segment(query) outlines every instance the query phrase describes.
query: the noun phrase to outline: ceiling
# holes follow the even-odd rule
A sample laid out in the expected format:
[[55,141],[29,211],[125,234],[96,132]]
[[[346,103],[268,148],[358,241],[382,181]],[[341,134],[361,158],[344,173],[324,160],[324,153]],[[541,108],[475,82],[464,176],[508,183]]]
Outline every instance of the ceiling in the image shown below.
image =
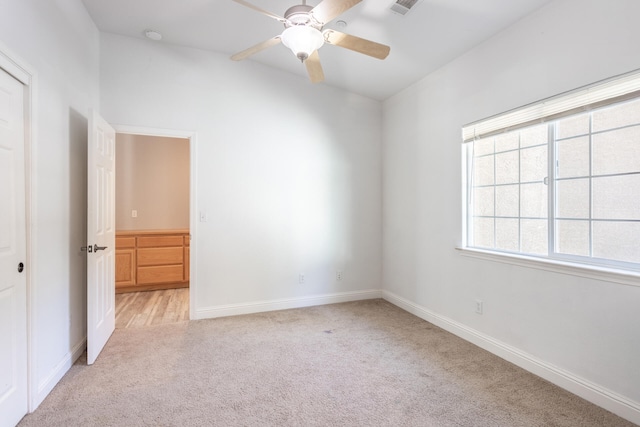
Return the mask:
[[[390,55],[383,61],[327,44],[319,50],[326,81],[317,84],[334,86],[378,100],[383,100],[403,89],[552,0],[420,0],[404,17],[389,10],[396,0],[364,0],[325,26],[353,35],[391,46]],[[100,31],[144,39],[144,30],[152,29],[161,33],[163,37],[159,43],[166,43],[218,52],[229,55],[238,52],[281,33],[284,27],[277,21],[230,0],[82,0]],[[301,76],[306,76],[305,68],[286,46],[278,45],[263,51],[248,59]],[[287,8],[299,2],[298,0],[248,0],[259,7],[282,17]],[[347,27],[337,27],[336,20],[345,20]],[[309,0],[310,5],[314,6],[321,0]]]

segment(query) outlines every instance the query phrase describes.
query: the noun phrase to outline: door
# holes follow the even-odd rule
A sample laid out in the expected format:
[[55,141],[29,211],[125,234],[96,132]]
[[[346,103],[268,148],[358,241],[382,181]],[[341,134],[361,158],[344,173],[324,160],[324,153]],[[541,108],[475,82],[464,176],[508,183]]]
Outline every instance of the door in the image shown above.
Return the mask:
[[93,110],[89,116],[88,157],[88,186],[87,255],[87,363],[92,365],[115,329],[115,130]]
[[27,412],[27,323],[26,274],[25,270],[26,252],[25,185],[24,137],[24,86],[0,68],[0,420],[8,421],[8,425],[16,425]]

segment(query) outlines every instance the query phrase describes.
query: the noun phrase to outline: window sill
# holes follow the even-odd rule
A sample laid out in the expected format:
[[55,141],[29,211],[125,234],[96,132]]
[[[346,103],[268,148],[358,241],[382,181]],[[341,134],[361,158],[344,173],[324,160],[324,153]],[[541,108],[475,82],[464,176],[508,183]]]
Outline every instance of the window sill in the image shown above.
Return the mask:
[[632,286],[636,286],[640,287],[640,273],[590,265],[579,264],[561,261],[531,257],[520,255],[493,252],[472,248],[459,248],[455,248],[461,255],[481,259],[548,271],[615,283]]

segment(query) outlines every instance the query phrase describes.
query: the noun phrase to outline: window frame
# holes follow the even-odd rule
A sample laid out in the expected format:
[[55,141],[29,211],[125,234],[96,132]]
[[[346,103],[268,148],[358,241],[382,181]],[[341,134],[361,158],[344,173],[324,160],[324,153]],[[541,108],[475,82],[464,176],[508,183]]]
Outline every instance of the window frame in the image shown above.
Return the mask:
[[[520,235],[518,253],[500,249],[469,246],[473,224],[470,215],[473,201],[472,170],[471,166],[474,161],[472,143],[463,143],[461,152],[462,178],[462,245],[456,248],[461,255],[528,267],[640,287],[640,263],[635,263],[610,259],[595,258],[592,251],[593,227],[594,222],[592,201],[593,171],[593,119],[591,111],[632,99],[640,99],[640,72],[634,72],[567,93],[468,125],[463,127],[463,142],[469,142],[503,133],[517,130],[538,124],[547,123],[547,179],[547,254],[541,255],[521,253],[522,245]],[[563,118],[589,112],[589,133],[582,136],[589,136],[589,171],[587,177],[589,181],[589,213],[586,219],[589,225],[589,256],[559,253],[556,238],[557,215],[558,209],[556,195],[557,182],[570,179],[558,179],[557,174],[558,142],[569,138],[557,138],[557,121]],[[600,96],[596,101],[578,108],[569,101],[592,91],[596,92],[603,87],[610,92],[609,97]],[[553,115],[532,119],[531,111],[543,111],[545,105],[552,104],[562,105],[563,102],[573,107],[569,110],[561,111],[553,110]],[[627,126],[621,126],[606,131],[621,130]],[[622,90],[616,86],[616,81],[621,81]],[[498,217],[494,207],[493,217],[494,221]],[[523,148],[519,143],[517,151],[521,153]],[[518,118],[513,123],[509,123],[514,117]],[[494,147],[494,163],[497,154]],[[496,185],[495,177],[493,187],[495,192]],[[501,130],[496,127],[504,125]],[[484,135],[478,129],[485,131]],[[518,182],[522,185],[520,176]]]

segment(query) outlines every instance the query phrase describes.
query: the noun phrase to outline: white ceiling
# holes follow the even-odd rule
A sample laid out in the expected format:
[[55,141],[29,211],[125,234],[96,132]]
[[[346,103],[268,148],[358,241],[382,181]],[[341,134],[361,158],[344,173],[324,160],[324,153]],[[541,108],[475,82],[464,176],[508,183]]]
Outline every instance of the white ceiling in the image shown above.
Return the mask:
[[[353,35],[389,45],[391,49],[389,56],[383,61],[331,45],[325,45],[319,51],[325,76],[323,83],[383,101],[552,0],[421,0],[405,17],[394,13],[389,9],[396,0],[364,0],[357,5],[325,26]],[[164,35],[161,42],[219,52],[230,55],[281,33],[284,27],[277,21],[229,0],[82,0],[100,31],[141,38],[145,29],[152,29]],[[305,68],[285,46],[278,45],[254,55],[250,60],[306,77]],[[297,3],[297,0],[248,0],[261,8],[282,17],[287,8]],[[347,28],[338,28],[334,22],[341,19],[347,22]],[[309,0],[310,5],[315,6],[320,0]]]

